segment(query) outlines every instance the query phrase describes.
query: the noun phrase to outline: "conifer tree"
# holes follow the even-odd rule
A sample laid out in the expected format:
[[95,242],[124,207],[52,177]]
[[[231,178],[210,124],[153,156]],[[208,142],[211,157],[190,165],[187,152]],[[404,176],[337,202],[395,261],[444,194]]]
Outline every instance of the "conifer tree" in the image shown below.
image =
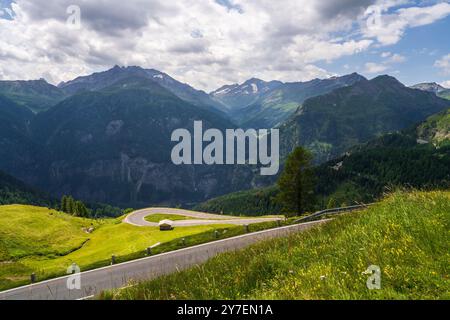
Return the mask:
[[311,153],[302,147],[297,147],[287,159],[284,170],[279,179],[278,184],[280,191],[277,197],[278,201],[280,201],[285,211],[290,215],[295,214],[300,215],[305,213],[309,209],[313,207],[314,201],[314,190],[315,180],[312,167],[311,165],[312,157]]

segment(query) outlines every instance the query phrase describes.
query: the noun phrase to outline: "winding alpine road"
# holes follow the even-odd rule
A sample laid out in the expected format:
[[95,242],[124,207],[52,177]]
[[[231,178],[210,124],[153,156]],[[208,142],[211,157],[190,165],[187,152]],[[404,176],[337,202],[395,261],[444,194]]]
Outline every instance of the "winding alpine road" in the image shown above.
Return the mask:
[[[83,272],[78,275],[70,275],[40,282],[0,292],[0,300],[70,300],[91,298],[103,291],[127,286],[138,281],[154,279],[160,276],[170,274],[205,262],[218,254],[242,249],[258,242],[274,238],[284,237],[290,234],[305,231],[328,222],[331,219],[324,219],[255,232],[184,248],[173,251],[119,264]],[[154,214],[182,215],[195,218],[192,220],[175,221],[176,225],[220,224],[229,223],[240,225],[250,223],[281,220],[278,218],[250,218],[228,217],[178,209],[160,208],[152,208],[135,211],[127,216],[123,222],[138,226],[154,226],[159,224],[145,221],[146,216]],[[357,210],[366,206],[355,206],[353,207],[332,209],[319,212],[310,216],[315,218],[327,214],[335,214]],[[74,277],[79,277],[80,283],[80,288],[73,288],[68,284],[73,284]]]
[[179,215],[188,217],[193,219],[185,220],[179,220],[173,221],[173,226],[176,227],[221,224],[247,225],[250,224],[282,220],[282,218],[278,217],[256,218],[246,218],[227,216],[212,214],[180,209],[166,208],[147,208],[130,213],[122,222],[141,227],[148,226],[158,226],[158,223],[146,221],[145,218],[148,216],[157,214],[172,215]]

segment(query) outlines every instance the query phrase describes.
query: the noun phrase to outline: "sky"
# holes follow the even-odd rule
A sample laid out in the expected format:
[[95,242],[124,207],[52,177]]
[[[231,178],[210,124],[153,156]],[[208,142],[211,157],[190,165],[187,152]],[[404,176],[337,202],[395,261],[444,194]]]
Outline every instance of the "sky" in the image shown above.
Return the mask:
[[94,0],[0,0],[0,80],[26,80],[43,78],[54,84],[80,76],[108,69],[115,65],[126,66],[134,65],[160,70],[199,89],[211,91],[225,84],[240,83],[255,76],[264,80],[303,81],[357,72],[369,78],[382,74],[390,74],[407,85],[423,82],[437,82],[450,88],[450,1],[417,0],[344,0],[334,1],[310,0]]

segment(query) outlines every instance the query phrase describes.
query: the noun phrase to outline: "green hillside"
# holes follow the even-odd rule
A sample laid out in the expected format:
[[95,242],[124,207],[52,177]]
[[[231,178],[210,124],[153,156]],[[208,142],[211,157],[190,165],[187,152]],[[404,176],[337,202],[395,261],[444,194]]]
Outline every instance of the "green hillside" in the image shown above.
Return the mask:
[[52,205],[54,201],[47,195],[43,193],[28,186],[22,182],[7,174],[1,171],[0,172],[0,205],[11,204],[31,204],[36,205],[47,206]]
[[81,228],[87,227],[96,221],[86,219],[78,218],[49,209],[39,207],[20,205],[9,205],[0,207],[0,217],[1,229],[0,234],[2,242],[2,253],[0,257],[1,262],[11,259],[18,259],[32,255],[39,256],[51,255],[58,256],[66,254],[81,246],[88,239],[88,235]]
[[[344,156],[328,162],[315,168],[315,174],[317,178],[316,194],[317,198],[316,211],[329,207],[336,207],[376,201],[384,192],[400,187],[409,187],[435,189],[450,187],[450,149],[448,145],[436,148],[430,144],[419,145],[413,140],[400,134],[391,134],[355,149],[350,153]],[[280,210],[280,204],[274,200],[278,192],[276,186],[260,189],[255,189],[229,194],[209,200],[196,206],[196,210],[214,213],[220,213],[236,215],[246,215],[277,214]]]
[[41,153],[41,149],[30,137],[29,123],[33,120],[34,114],[27,108],[16,103],[10,99],[0,94],[0,170],[12,174],[16,177],[22,179],[32,174],[37,161],[37,155]]
[[448,99],[450,100],[450,89],[447,89],[447,90],[440,92],[438,95],[443,98]]
[[430,142],[438,146],[445,144],[450,144],[450,109],[448,109],[440,113],[432,116],[425,121],[425,122],[418,126],[417,130],[417,134],[420,139]]
[[406,147],[396,143],[404,143],[406,139],[397,133],[383,138],[385,140],[393,139],[383,145],[366,145],[357,151],[338,159],[329,162],[317,168],[316,172],[319,182],[316,192],[323,197],[322,205],[335,206],[354,204],[361,202],[373,202],[385,192],[400,186],[433,189],[450,187],[450,151],[449,147],[437,149],[430,145],[419,145],[412,147]]
[[[429,117],[426,121],[403,131],[385,135],[361,145],[352,148],[344,155],[316,167],[317,184],[316,193],[317,197],[316,210],[327,208],[375,201],[386,191],[398,187],[430,188],[450,188],[450,123],[449,119],[450,109]],[[262,189],[255,189],[229,194],[207,201],[196,206],[196,210],[208,212],[241,215],[275,214],[281,209],[274,199],[278,192],[276,186]]]
[[434,93],[408,88],[391,76],[380,76],[369,81],[362,80],[351,86],[335,90],[329,94],[309,99],[286,124],[281,127],[281,146],[283,155],[287,155],[296,146],[301,145],[313,151],[317,162],[324,162],[339,156],[350,148],[358,144],[367,142],[387,133],[405,129],[425,120],[432,115],[450,108],[450,102],[437,97]]
[[53,106],[65,98],[64,92],[57,87],[52,85],[41,79],[42,80],[22,81],[0,81],[0,94],[4,95],[18,104],[28,108],[29,109],[34,112],[41,112],[46,110]]
[[[267,241],[237,252],[222,254],[197,267],[117,291],[103,294],[102,298],[127,299],[237,299],[241,300],[266,299],[449,299],[450,285],[449,276],[450,242],[448,236],[450,217],[450,192],[418,192],[408,193],[398,192],[367,210],[342,216],[321,227],[281,239]],[[368,290],[366,283],[369,276],[363,273],[372,265],[381,267],[381,290]]]
[[275,214],[279,214],[281,211],[281,205],[275,201],[275,197],[278,193],[278,188],[272,185],[271,187],[247,190],[233,193],[218,197],[199,204],[193,208],[194,210],[212,213],[220,213],[238,216],[242,215],[253,216],[258,216]]

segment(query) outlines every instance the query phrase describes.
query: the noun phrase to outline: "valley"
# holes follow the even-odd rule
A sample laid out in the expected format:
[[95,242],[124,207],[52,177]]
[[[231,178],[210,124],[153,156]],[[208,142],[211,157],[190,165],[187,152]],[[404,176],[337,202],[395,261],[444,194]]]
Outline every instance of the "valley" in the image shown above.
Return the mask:
[[[30,300],[77,300],[76,315],[92,316],[93,312],[81,308],[102,303],[88,300],[145,300],[141,303],[109,302],[109,308],[101,308],[102,317],[126,317],[141,306],[146,317],[215,319],[229,316],[286,319],[306,314],[308,303],[316,316],[328,311],[350,315],[344,300],[415,300],[450,300],[450,32],[450,0],[377,0],[353,1],[293,0],[271,1],[222,0],[124,1],[0,0],[0,261],[0,301],[24,300],[26,309]],[[374,314],[385,314],[378,303],[363,309]],[[421,304],[398,304],[401,313]],[[61,317],[51,306],[45,313]],[[22,310],[12,303],[12,315]],[[333,308],[320,307],[332,301]]]
[[[296,224],[298,213],[287,212],[279,201],[280,187],[276,182],[279,176],[262,176],[263,165],[271,164],[284,171],[285,160],[295,148],[302,146],[311,153],[314,180],[313,199],[305,213],[363,203],[380,202],[363,212],[386,220],[395,219],[398,226],[409,226],[409,221],[400,218],[404,213],[426,226],[431,223],[427,217],[417,217],[417,210],[426,206],[438,220],[448,198],[446,191],[450,187],[449,100],[443,99],[446,89],[425,83],[410,89],[391,76],[380,76],[369,80],[357,74],[299,83],[267,82],[254,78],[241,85],[225,86],[209,94],[177,81],[166,74],[152,69],[117,66],[110,70],[75,79],[54,88],[32,82],[0,83],[0,118],[4,124],[0,129],[0,289],[4,290],[29,284],[32,273],[39,282],[65,275],[67,267],[76,262],[83,272],[121,263],[246,234]],[[199,268],[216,280],[216,262],[227,268],[243,268],[243,264],[263,266],[255,276],[263,283],[268,275],[278,274],[289,263],[282,248],[289,237],[259,244],[244,251],[214,258]],[[241,128],[265,128],[272,133],[253,142],[261,150],[277,155],[276,132],[280,139],[279,161],[256,164],[244,155],[235,154],[237,160],[221,166],[219,149],[228,150],[216,142],[220,137],[203,137],[211,128],[224,132],[243,132],[245,137],[237,143],[252,142]],[[353,295],[336,291],[334,283],[345,280],[335,278],[324,295],[320,288],[310,287],[301,292],[279,289],[281,282],[265,290],[246,281],[252,269],[244,269],[242,286],[227,287],[217,298],[235,298],[236,289],[248,297],[269,298],[367,297],[358,288]],[[328,226],[293,236],[306,242],[300,246],[306,257],[312,252],[312,237],[321,241],[320,250],[335,250],[328,244],[330,230],[370,227],[373,221],[360,213],[337,218]],[[153,288],[168,280],[176,288],[182,288],[180,282],[189,283],[184,277],[196,278],[188,270],[122,290],[102,293],[102,298],[127,299],[140,297],[167,298],[166,292],[153,293]],[[172,162],[177,141],[181,146],[178,155],[183,159],[196,150],[210,149],[206,158],[214,161],[198,161],[198,155],[188,161],[190,167]],[[312,266],[311,274],[303,274],[295,281],[313,283],[309,275],[328,274],[325,260],[321,266],[302,259],[299,264]],[[278,253],[264,249],[280,263],[262,254],[258,260],[243,262],[241,255],[266,246],[277,246]],[[69,194],[74,203],[87,204],[83,212],[65,208],[60,199]],[[389,287],[384,297],[395,298],[404,297],[404,290]],[[173,231],[160,231],[159,222],[166,219],[173,220]],[[173,133],[182,128],[188,132],[188,142],[174,139]],[[205,298],[204,292],[191,293],[183,288],[186,295],[175,298]],[[393,256],[387,253],[379,259],[392,264]],[[40,107],[30,102],[28,94],[35,94]],[[407,298],[426,294],[419,290],[408,293]],[[188,129],[200,127],[193,141]],[[436,245],[445,248],[440,235],[436,233]],[[438,265],[428,265],[437,274],[443,273]],[[390,219],[386,214],[387,209],[399,212]],[[423,248],[423,255],[434,259],[433,253]],[[400,209],[408,200],[411,204],[403,214]],[[434,296],[443,296],[439,289],[431,288]],[[423,244],[405,242],[404,248]],[[431,286],[429,277],[425,279],[422,286]],[[271,137],[271,146],[260,148]],[[213,150],[207,143],[213,141],[217,147]]]
[[[262,177],[256,173],[260,165],[214,165],[176,166],[169,160],[174,144],[171,140],[171,133],[178,128],[192,128],[195,121],[202,121],[206,130],[213,128],[221,130],[234,129],[251,122],[258,128],[279,128],[281,165],[285,157],[297,146],[301,145],[312,151],[317,165],[339,157],[356,145],[366,143],[382,135],[411,127],[432,115],[448,109],[450,102],[440,98],[433,92],[408,88],[392,77],[382,76],[369,80],[355,73],[340,77],[296,83],[251,79],[243,84],[226,86],[213,92],[209,95],[156,70],[137,67],[115,67],[109,70],[78,78],[48,89],[51,84],[37,86],[32,82],[3,82],[5,96],[0,92],[0,116],[6,123],[1,129],[0,169],[31,186],[44,191],[57,199],[66,193],[89,203],[106,203],[125,208],[153,205],[177,206],[181,205],[189,207],[224,194],[270,186],[277,177]],[[24,103],[20,95],[33,93],[42,97],[58,97],[51,108],[37,109]],[[268,123],[248,119],[246,110],[253,109],[256,104],[268,106],[255,109],[256,114],[277,121]],[[284,109],[283,105],[291,105],[288,112],[277,113]]]

